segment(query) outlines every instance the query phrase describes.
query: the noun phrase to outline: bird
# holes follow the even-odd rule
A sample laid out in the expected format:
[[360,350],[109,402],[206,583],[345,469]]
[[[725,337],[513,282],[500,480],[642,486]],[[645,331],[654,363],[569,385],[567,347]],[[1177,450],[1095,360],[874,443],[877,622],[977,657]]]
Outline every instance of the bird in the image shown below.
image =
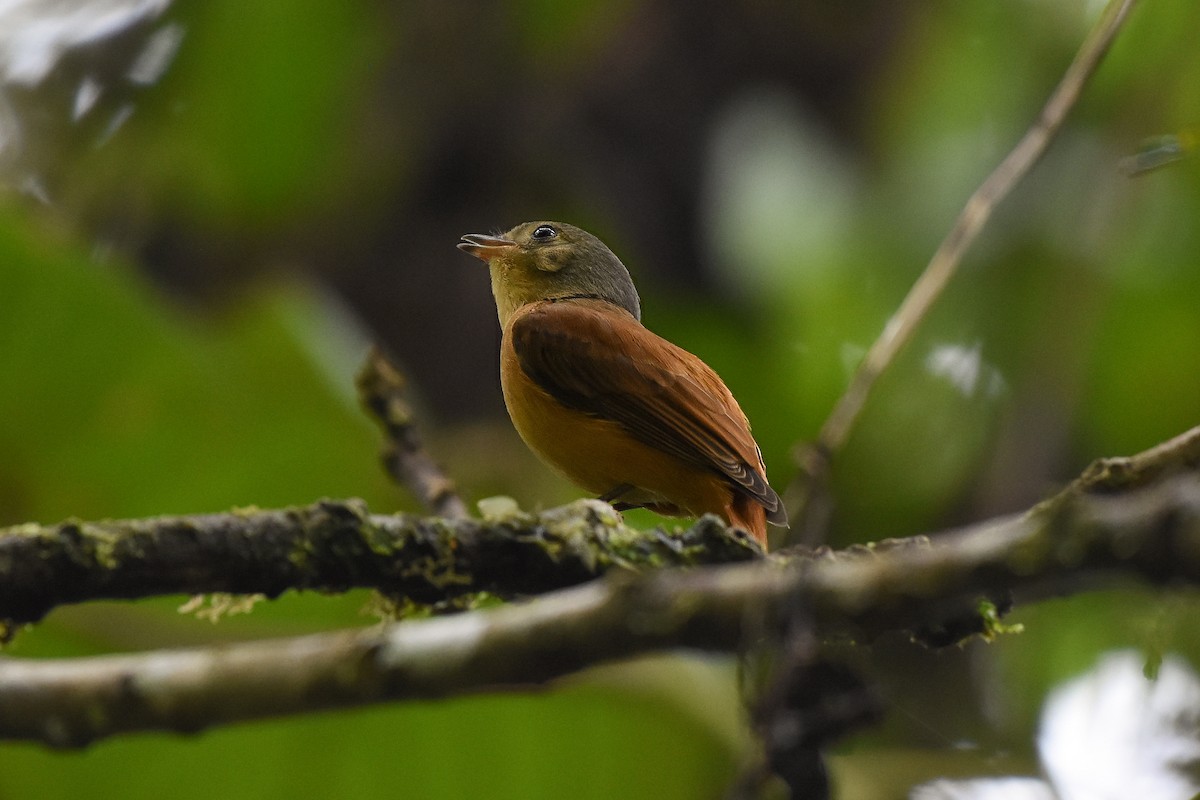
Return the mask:
[[500,375],[504,402],[517,432],[533,452],[564,477],[620,510],[642,506],[663,515],[697,517],[710,512],[750,534],[763,548],[767,548],[767,524],[788,525],[781,497],[769,486],[762,457],[746,416],[719,375],[697,356],[650,331],[641,322],[641,302],[627,267],[600,239],[576,226],[551,220],[521,223],[503,234],[466,234],[456,247],[487,263],[501,329]]

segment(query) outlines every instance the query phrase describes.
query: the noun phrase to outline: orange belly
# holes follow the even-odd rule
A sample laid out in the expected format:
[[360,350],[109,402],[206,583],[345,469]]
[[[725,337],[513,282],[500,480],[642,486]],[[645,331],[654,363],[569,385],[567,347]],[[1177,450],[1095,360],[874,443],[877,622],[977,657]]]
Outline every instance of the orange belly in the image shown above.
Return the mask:
[[532,382],[521,368],[507,336],[501,348],[501,379],[505,402],[514,425],[523,440],[539,457],[569,480],[595,495],[603,495],[622,485],[635,487],[618,499],[633,505],[652,505],[658,512],[692,516],[714,513],[727,519],[734,492],[727,481],[713,471],[699,468],[640,442],[614,421],[593,417],[566,407]]

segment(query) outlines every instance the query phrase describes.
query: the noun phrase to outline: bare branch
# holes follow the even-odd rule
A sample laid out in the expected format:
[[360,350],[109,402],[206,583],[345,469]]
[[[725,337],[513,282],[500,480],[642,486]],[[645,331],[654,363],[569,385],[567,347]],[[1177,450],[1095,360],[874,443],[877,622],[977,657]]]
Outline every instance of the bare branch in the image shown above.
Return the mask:
[[833,455],[843,447],[875,383],[902,350],[954,276],[964,256],[995,209],[1045,152],[1116,36],[1136,0],[1111,0],[1035,121],[1015,147],[974,192],[928,264],[861,362],[846,389],[812,444],[798,448],[797,461],[800,471],[786,495],[795,499],[792,515],[794,536],[808,543],[821,541],[828,511],[827,484],[828,469]]
[[969,616],[979,621],[978,598],[999,592],[1080,591],[1082,577],[1096,586],[1105,579],[1137,577],[1155,583],[1200,583],[1200,474],[1193,470],[1161,475],[1152,482],[1116,493],[1070,491],[1027,512],[937,536],[892,542],[836,554],[827,552],[685,571],[611,572],[606,579],[496,609],[366,630],[197,649],[38,662],[0,657],[0,739],[34,740],[56,747],[78,747],[107,736],[135,731],[197,731],[213,725],[330,708],[538,685],[594,664],[668,647],[736,652],[760,636],[777,637],[798,604],[806,610],[817,633],[867,637],[893,629],[944,631]]
[[1067,487],[1067,492],[1077,492],[1118,491],[1145,485],[1159,479],[1165,474],[1171,474],[1183,471],[1200,469],[1200,425],[1134,456],[1099,459],[1091,464],[1080,477]]
[[412,412],[405,395],[405,380],[402,374],[380,349],[373,346],[356,379],[362,405],[379,423],[388,439],[382,454],[383,464],[394,480],[410,489],[431,514],[452,519],[462,519],[469,516],[466,505],[457,493],[455,484],[425,450],[415,427]]

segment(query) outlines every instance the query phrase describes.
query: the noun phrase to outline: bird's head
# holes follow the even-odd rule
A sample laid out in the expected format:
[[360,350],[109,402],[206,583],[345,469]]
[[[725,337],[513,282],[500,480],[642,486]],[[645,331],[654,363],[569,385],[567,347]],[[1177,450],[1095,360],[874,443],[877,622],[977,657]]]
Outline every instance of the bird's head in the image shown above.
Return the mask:
[[564,223],[541,221],[520,224],[500,236],[477,234],[464,235],[457,247],[489,264],[493,291],[501,324],[505,325],[512,313],[527,304],[544,300],[575,298],[593,298],[616,304],[640,320],[640,302],[628,270],[603,242],[580,228]]

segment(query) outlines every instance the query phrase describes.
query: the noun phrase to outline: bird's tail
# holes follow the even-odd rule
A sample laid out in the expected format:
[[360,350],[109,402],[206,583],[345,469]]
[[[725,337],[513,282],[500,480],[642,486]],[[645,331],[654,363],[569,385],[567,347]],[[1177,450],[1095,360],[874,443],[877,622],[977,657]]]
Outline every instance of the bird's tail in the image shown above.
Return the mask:
[[750,533],[765,550],[767,549],[767,528],[766,509],[755,499],[739,492],[734,492],[731,502],[726,507],[726,517],[729,524],[743,529]]

